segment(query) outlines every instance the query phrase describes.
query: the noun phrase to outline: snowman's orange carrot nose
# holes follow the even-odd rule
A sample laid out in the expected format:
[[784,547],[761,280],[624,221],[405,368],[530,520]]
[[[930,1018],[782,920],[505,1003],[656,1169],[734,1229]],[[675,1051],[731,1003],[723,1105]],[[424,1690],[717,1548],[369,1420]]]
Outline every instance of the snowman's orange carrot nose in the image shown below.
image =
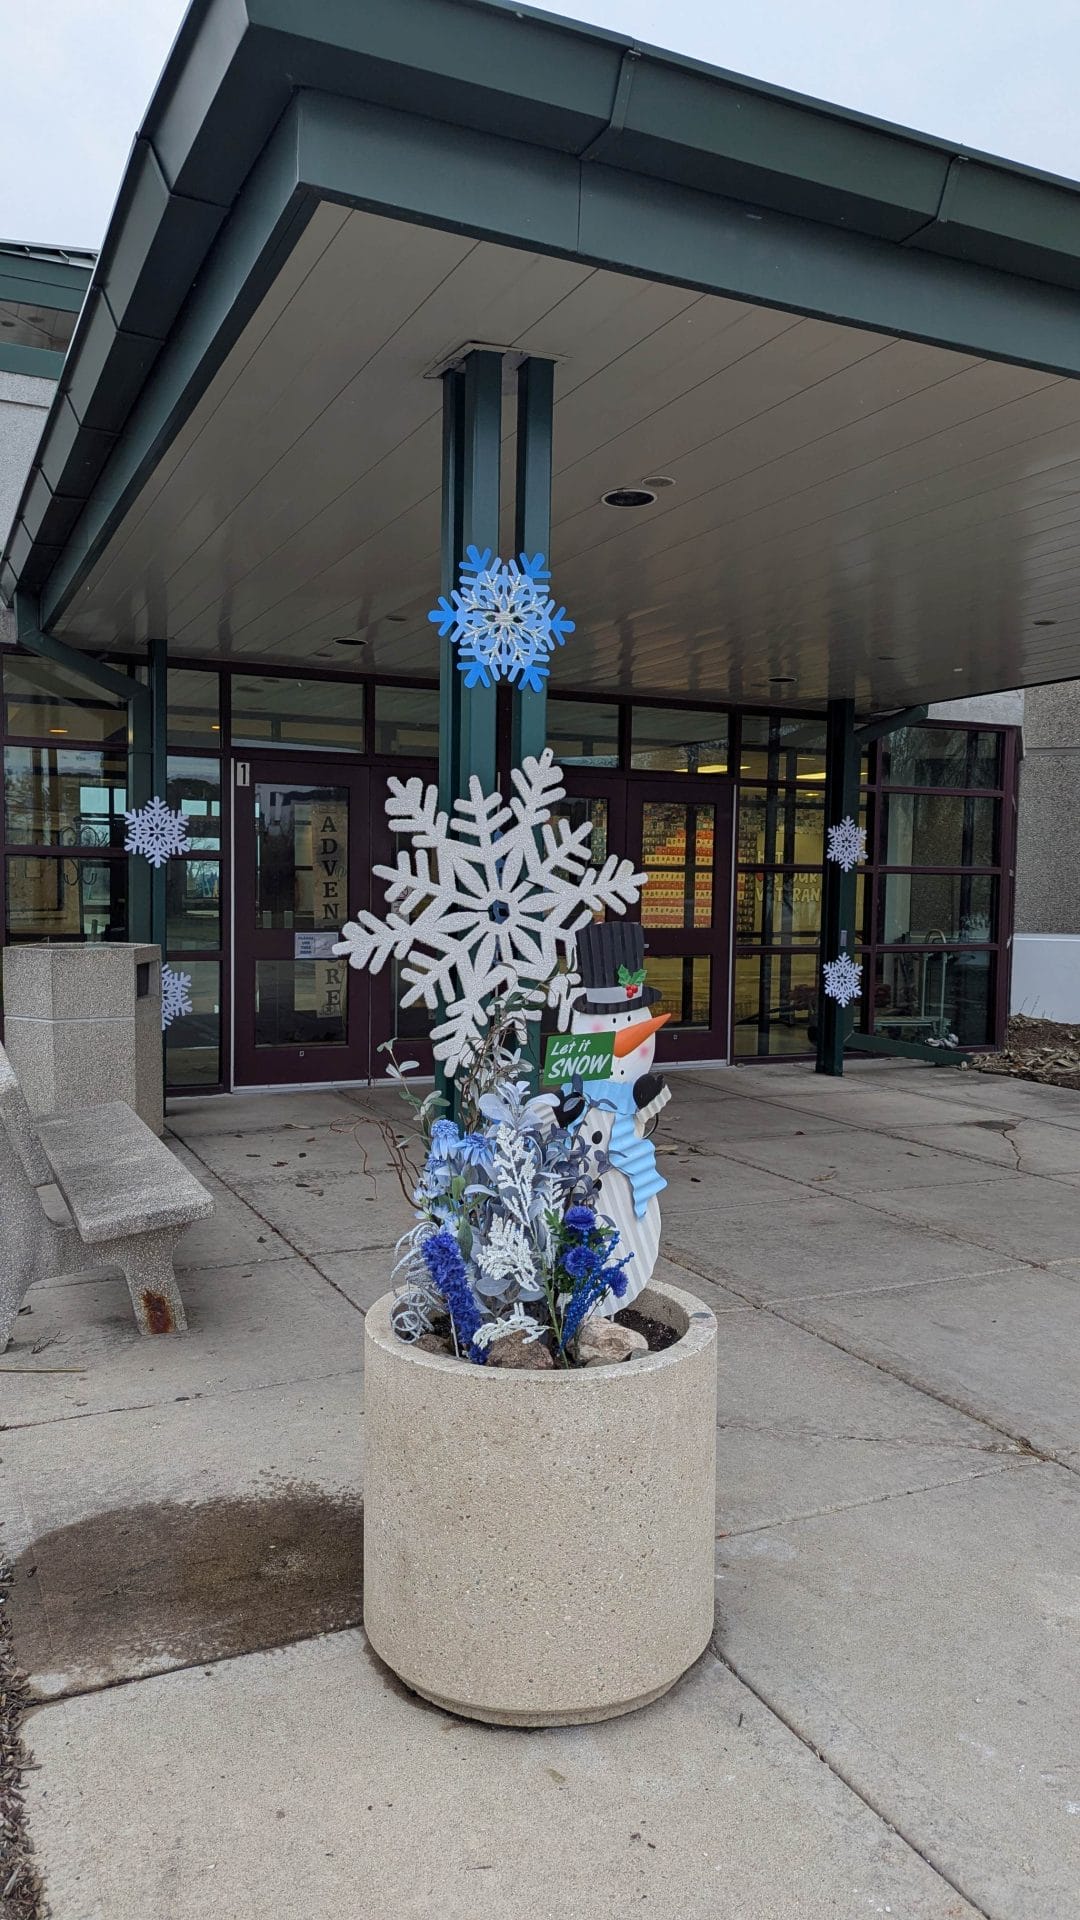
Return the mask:
[[635,1051],[670,1019],[670,1013],[663,1014],[638,1021],[627,1027],[617,1030],[614,1037],[613,1050],[615,1057],[621,1058]]

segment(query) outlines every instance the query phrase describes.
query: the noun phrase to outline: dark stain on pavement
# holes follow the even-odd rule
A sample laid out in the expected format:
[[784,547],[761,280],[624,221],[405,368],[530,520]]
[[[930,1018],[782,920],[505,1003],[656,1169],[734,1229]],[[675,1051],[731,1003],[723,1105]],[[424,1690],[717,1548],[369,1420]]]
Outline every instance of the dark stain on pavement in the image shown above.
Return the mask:
[[358,1625],[362,1617],[362,1502],[358,1494],[330,1492],[305,1483],[274,1483],[264,1496],[213,1499],[204,1503],[159,1502],[103,1512],[39,1536],[15,1564],[10,1610],[21,1664],[32,1674],[63,1674],[67,1690],[101,1686],[136,1672],[214,1661]]

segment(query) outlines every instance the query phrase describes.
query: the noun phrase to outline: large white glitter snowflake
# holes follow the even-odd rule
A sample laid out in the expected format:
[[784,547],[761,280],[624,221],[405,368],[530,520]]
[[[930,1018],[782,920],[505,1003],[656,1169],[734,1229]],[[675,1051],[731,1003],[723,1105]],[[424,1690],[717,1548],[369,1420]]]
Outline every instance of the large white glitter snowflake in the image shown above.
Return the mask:
[[161,1025],[163,1032],[178,1018],[192,1013],[193,1006],[190,996],[191,976],[182,972],[176,972],[166,963],[161,970]]
[[124,810],[127,827],[125,851],[142,854],[156,869],[189,846],[188,825],[182,814],[169,808],[165,801],[155,795],[143,808]]
[[386,882],[386,919],[364,909],[344,927],[333,953],[347,956],[351,966],[376,972],[392,957],[402,962],[403,1008],[420,1003],[445,1017],[431,1032],[434,1053],[452,1076],[486,1029],[486,1002],[519,987],[530,997],[525,1018],[538,1019],[545,1001],[557,1009],[560,1026],[567,1026],[578,981],[572,969],[576,933],[603,908],[619,911],[636,902],[647,876],[611,854],[599,870],[590,865],[591,822],[572,828],[564,818],[551,820],[551,809],[564,795],[562,773],[548,748],[538,760],[530,758],[511,774],[515,795],[507,804],[500,793],[486,794],[474,776],[467,798],[457,799],[451,817],[439,810],[437,787],[390,777],[387,813],[393,831],[411,836],[412,852],[400,851],[394,867],[376,865],[373,873]]
[[867,851],[866,831],[848,814],[839,823],[827,827],[827,857],[840,865],[844,872],[850,872],[855,865],[865,860]]
[[460,585],[428,615],[444,639],[449,634],[467,687],[505,680],[539,692],[549,672],[549,657],[574,629],[574,624],[546,591],[550,576],[543,553],[504,561],[470,544],[460,567]]
[[861,993],[862,963],[853,961],[848,953],[842,953],[838,958],[825,963],[823,967],[824,992],[844,1008]]

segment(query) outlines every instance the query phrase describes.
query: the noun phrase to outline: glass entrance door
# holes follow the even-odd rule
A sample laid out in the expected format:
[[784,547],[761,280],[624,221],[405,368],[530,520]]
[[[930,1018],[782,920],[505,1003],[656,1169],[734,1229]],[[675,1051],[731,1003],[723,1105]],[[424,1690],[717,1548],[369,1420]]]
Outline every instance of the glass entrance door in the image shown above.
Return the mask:
[[369,1073],[369,996],[366,979],[331,952],[344,922],[369,900],[368,777],[366,770],[338,765],[252,760],[238,763],[234,792],[236,825],[235,1026],[234,1084],[251,1086],[358,1080]]
[[647,946],[648,981],[663,995],[655,1010],[672,1016],[658,1038],[657,1056],[660,1061],[725,1060],[728,1056],[731,853],[733,810],[731,782],[677,778],[657,782],[629,780],[627,803],[627,851],[650,877],[642,892],[641,911]]

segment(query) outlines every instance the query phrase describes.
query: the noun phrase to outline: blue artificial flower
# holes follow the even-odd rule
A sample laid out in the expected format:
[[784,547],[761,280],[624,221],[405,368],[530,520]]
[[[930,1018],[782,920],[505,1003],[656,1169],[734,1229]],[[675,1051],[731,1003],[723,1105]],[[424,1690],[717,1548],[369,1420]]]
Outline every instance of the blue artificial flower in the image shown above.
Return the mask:
[[493,1149],[492,1141],[486,1134],[474,1132],[463,1136],[461,1143],[461,1156],[467,1162],[487,1167],[491,1165]]
[[461,1135],[456,1122],[446,1117],[435,1120],[431,1132],[428,1158],[430,1163],[437,1164],[446,1160],[455,1152],[461,1143]]
[[586,1245],[575,1245],[568,1249],[563,1256],[562,1265],[566,1274],[576,1281],[586,1280],[596,1274],[602,1259],[602,1253]]
[[585,1233],[592,1231],[596,1225],[596,1217],[593,1210],[584,1205],[576,1204],[569,1208],[564,1217],[565,1225],[573,1231]]
[[458,1241],[451,1232],[443,1229],[427,1238],[422,1245],[422,1254],[433,1285],[446,1302],[458,1341],[470,1360],[478,1364],[485,1364],[487,1356],[483,1348],[476,1345],[475,1335],[485,1320],[468,1280]]

